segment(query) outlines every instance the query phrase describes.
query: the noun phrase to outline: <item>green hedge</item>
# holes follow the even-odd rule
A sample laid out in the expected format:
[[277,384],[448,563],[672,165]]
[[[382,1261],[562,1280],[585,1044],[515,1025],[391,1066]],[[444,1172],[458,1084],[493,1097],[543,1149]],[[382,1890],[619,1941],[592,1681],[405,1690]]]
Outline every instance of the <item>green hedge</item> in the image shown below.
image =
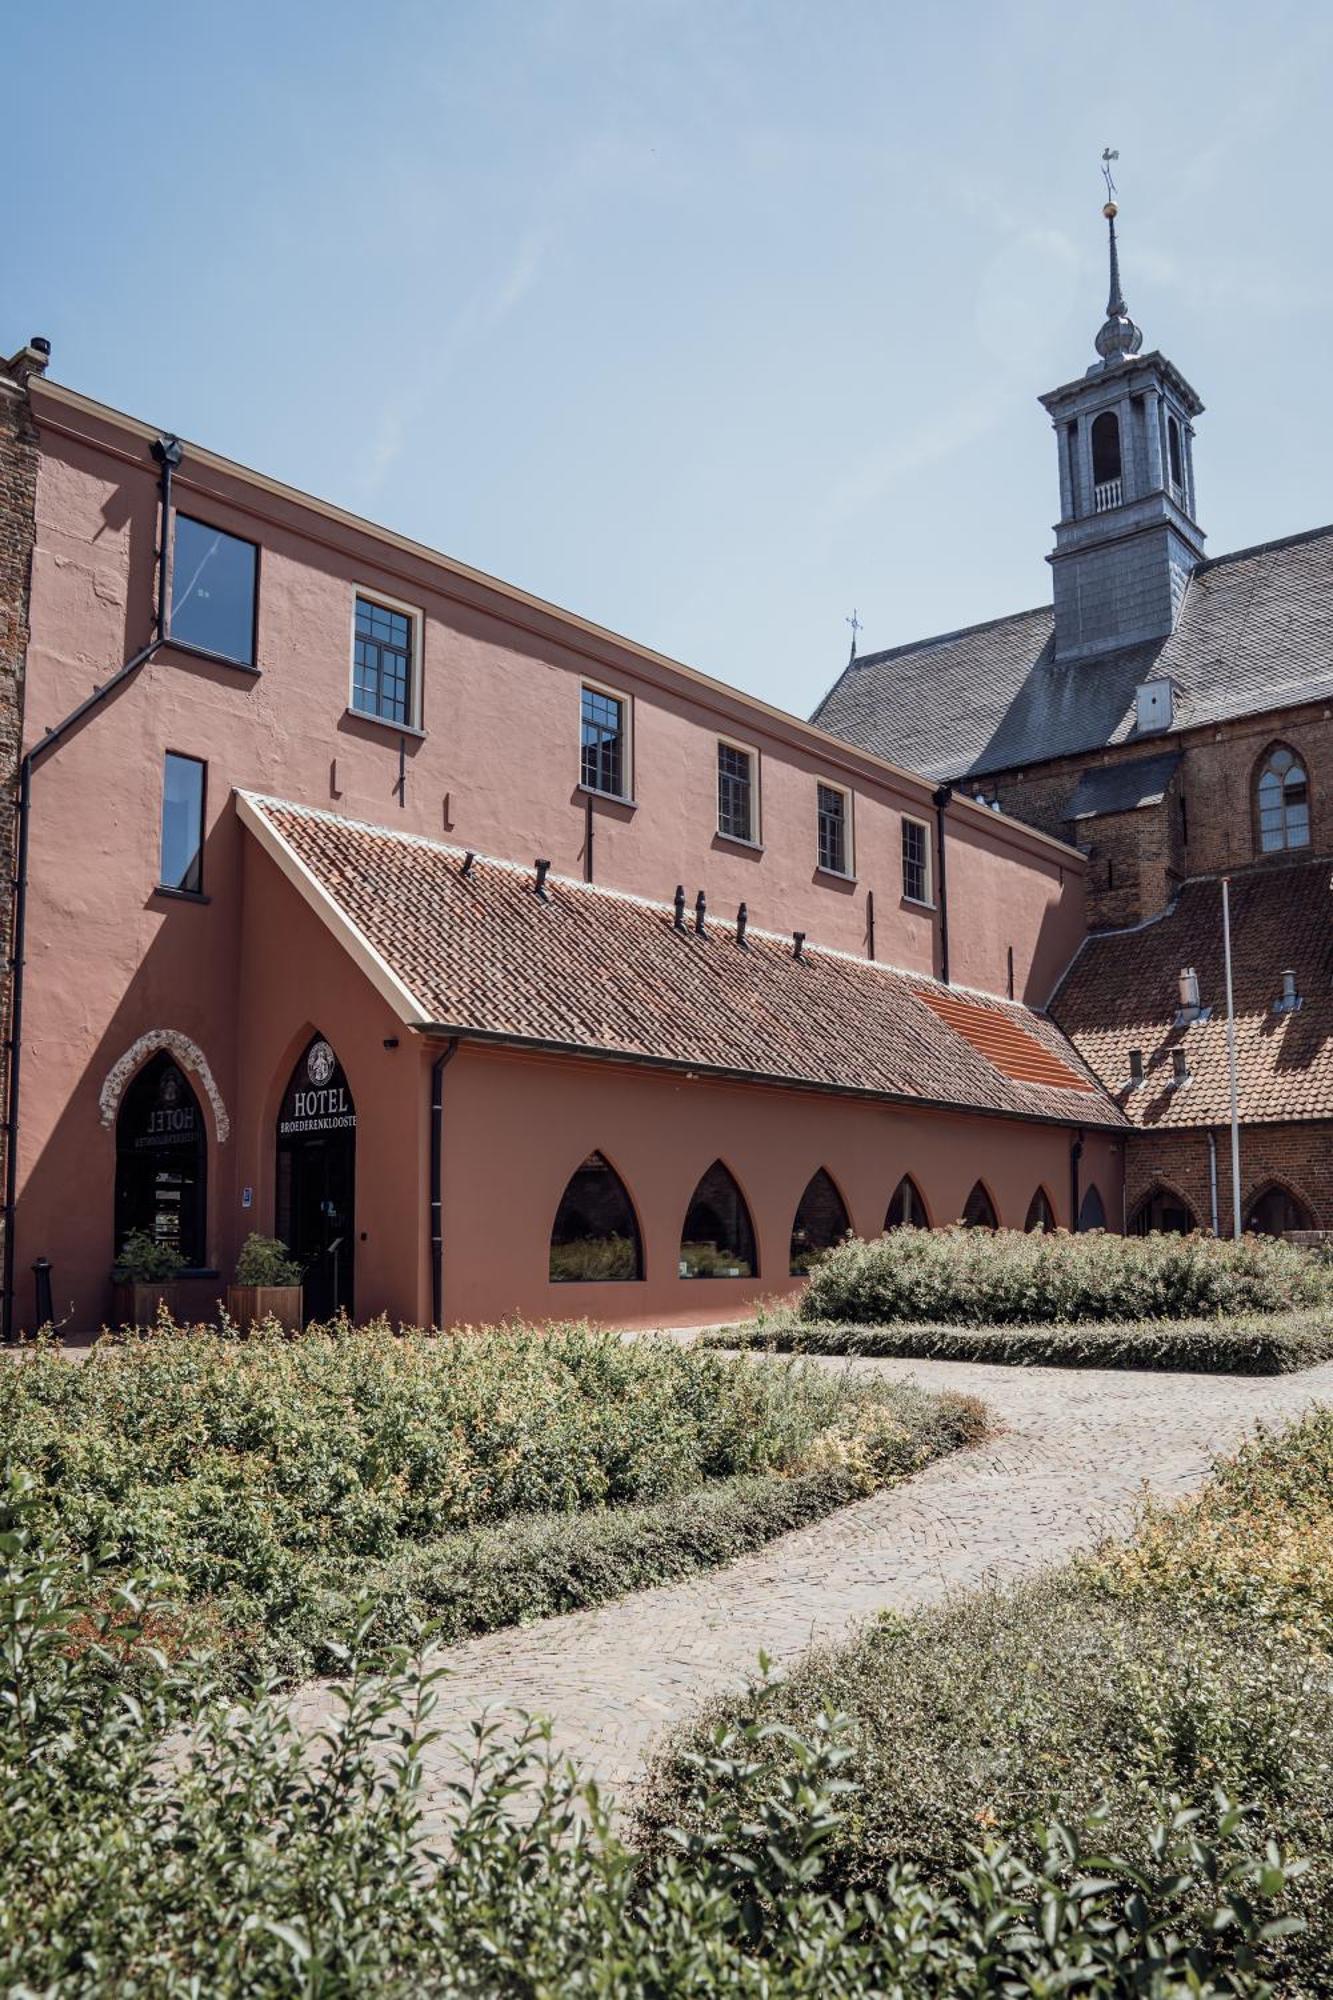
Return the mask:
[[1333,1302],[1333,1269],[1309,1252],[1277,1239],[1249,1235],[1238,1242],[1196,1234],[1135,1236],[952,1229],[940,1230],[900,1229],[872,1241],[851,1240],[826,1253],[815,1267],[798,1305],[799,1317],[812,1322],[998,1325],[1016,1323],[1195,1319],[1219,1314],[1279,1312]]
[[974,1436],[983,1421],[974,1403],[841,1380],[800,1364],[756,1368],[746,1361],[578,1328],[506,1329],[445,1339],[366,1331],[234,1341],[201,1330],[100,1344],[80,1367],[40,1350],[9,1371],[0,1416],[0,1459],[29,1472],[54,1529],[74,1553],[108,1552],[123,1572],[171,1576],[184,1611],[177,1646],[211,1643],[230,1672],[255,1665],[290,1675],[327,1663],[321,1643],[342,1633],[351,1605],[372,1578],[383,1599],[377,1634],[397,1636],[428,1606],[457,1634],[592,1601],[715,1562],[907,1472]]
[[[940,1891],[891,1871],[875,1904],[838,1890],[827,1863],[848,1833],[844,1746],[836,1728],[818,1722],[805,1737],[777,1731],[763,1714],[700,1757],[683,1796],[689,1825],[720,1804],[715,1831],[682,1831],[648,1858],[632,1853],[611,1830],[603,1800],[553,1759],[538,1728],[510,1743],[482,1727],[465,1781],[442,1792],[429,1827],[422,1806],[435,1690],[407,1661],[386,1681],[349,1658],[344,1694],[313,1757],[285,1706],[267,1698],[219,1702],[197,1683],[172,1682],[147,1650],[158,1608],[43,1542],[41,1509],[21,1483],[0,1492],[0,1935],[0,1988],[13,1995],[144,1995],[156,2000],[408,2000],[561,2000],[570,1993],[620,2000],[854,2000],[870,1992],[930,2000],[1066,1993],[1097,2000],[1129,1995],[1262,1996],[1268,1989],[1250,1969],[1281,1925],[1300,1864],[1264,1852],[1237,1809],[1166,1815],[1146,1869],[1113,1852],[1097,1822],[1042,1830],[1035,1867],[1001,1845],[971,1855]],[[132,1670],[140,1691],[132,1703],[120,1691]]]
[[1121,1324],[1102,1323],[982,1326],[891,1324],[879,1325],[819,1324],[786,1315],[711,1332],[703,1338],[710,1347],[759,1349],[786,1354],[926,1358],[1023,1366],[1111,1368],[1264,1375],[1298,1371],[1333,1359],[1333,1314],[1321,1307],[1283,1314],[1243,1314],[1199,1320],[1143,1320]]

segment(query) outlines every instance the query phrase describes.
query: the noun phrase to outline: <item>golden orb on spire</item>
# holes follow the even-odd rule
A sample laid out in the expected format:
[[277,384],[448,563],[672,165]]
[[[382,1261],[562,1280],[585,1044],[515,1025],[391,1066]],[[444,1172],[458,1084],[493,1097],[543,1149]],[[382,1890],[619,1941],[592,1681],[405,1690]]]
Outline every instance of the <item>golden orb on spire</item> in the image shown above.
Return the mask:
[[1104,204],[1102,212],[1105,218],[1112,221],[1118,213],[1118,206],[1115,201],[1109,200]]

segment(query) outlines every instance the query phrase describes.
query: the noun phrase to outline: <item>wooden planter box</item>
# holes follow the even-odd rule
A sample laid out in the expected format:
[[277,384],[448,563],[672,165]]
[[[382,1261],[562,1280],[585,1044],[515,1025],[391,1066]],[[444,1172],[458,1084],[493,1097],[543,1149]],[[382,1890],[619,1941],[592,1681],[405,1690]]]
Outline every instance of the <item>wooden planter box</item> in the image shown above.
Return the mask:
[[227,1288],[226,1307],[229,1318],[240,1327],[243,1334],[248,1333],[254,1323],[270,1317],[277,1320],[285,1332],[292,1336],[302,1330],[302,1286],[298,1285],[274,1287],[232,1285]]
[[156,1323],[161,1305],[179,1325],[214,1320],[218,1292],[215,1278],[194,1277],[152,1282],[113,1281],[111,1323],[113,1327],[130,1326],[151,1329]]

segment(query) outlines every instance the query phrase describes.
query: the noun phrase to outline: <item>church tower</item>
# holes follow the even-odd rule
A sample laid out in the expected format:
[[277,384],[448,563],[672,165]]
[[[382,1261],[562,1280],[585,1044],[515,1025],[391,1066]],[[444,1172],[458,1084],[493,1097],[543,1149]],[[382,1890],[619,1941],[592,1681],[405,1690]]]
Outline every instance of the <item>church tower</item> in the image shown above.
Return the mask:
[[1168,635],[1175,626],[1189,576],[1202,557],[1204,537],[1197,520],[1193,459],[1193,423],[1204,407],[1194,389],[1160,352],[1141,353],[1143,334],[1128,315],[1120,280],[1114,199],[1108,199],[1103,211],[1109,230],[1110,285],[1106,320],[1094,340],[1099,358],[1082,377],[1040,397],[1055,430],[1059,462],[1060,514],[1052,556],[1056,660],[1073,661]]

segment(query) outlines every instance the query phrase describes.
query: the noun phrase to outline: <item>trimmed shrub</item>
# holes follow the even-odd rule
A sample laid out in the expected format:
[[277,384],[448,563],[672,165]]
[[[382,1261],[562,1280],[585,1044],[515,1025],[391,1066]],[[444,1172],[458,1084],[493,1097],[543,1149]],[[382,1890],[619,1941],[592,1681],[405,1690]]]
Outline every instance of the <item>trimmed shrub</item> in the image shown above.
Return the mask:
[[1141,1320],[1136,1322],[981,1326],[888,1324],[874,1326],[812,1323],[787,1314],[702,1335],[701,1344],[726,1349],[745,1348],[803,1355],[922,1358],[1022,1366],[1108,1368],[1265,1375],[1293,1372],[1333,1359],[1333,1318],[1325,1308],[1311,1308],[1284,1314],[1242,1314],[1198,1320]]
[[258,1232],[250,1232],[238,1254],[234,1282],[241,1287],[278,1288],[299,1285],[304,1277],[303,1268],[280,1239],[265,1236]]
[[[796,1736],[760,1715],[704,1749],[685,1795],[691,1821],[711,1799],[725,1800],[715,1831],[673,1831],[646,1860],[619,1842],[599,1795],[551,1757],[546,1733],[533,1726],[511,1742],[478,1725],[470,1771],[444,1792],[428,1833],[422,1802],[434,1696],[432,1680],[404,1657],[386,1681],[349,1656],[342,1703],[314,1752],[270,1696],[226,1704],[166,1675],[148,1643],[153,1603],[41,1544],[37,1504],[20,1484],[0,1499],[0,1806],[10,1838],[0,1845],[0,1981],[10,1994],[143,1993],[165,2000],[276,2000],[317,1993],[324,2000],[584,1995],[683,2000],[855,2000],[869,1992],[937,2000],[1005,1994],[1261,1996],[1269,1990],[1256,1969],[1292,1920],[1280,1913],[1302,1865],[1260,1848],[1244,1815],[1224,1802],[1208,1817],[1174,1808],[1153,1835],[1146,1868],[1108,1852],[1102,1823],[1040,1829],[1035,1867],[1003,1844],[978,1844],[941,1892],[896,1869],[875,1902],[832,1889],[826,1858],[845,1832],[845,1744],[827,1719]],[[131,1667],[139,1697],[126,1701],[117,1683]],[[164,1731],[173,1719],[187,1725],[164,1755]]]
[[451,1630],[472,1631],[689,1571],[904,1474],[976,1434],[983,1420],[972,1402],[843,1380],[802,1364],[769,1366],[575,1327],[488,1331],[460,1337],[395,1336],[382,1327],[289,1339],[269,1332],[243,1343],[203,1331],[101,1342],[79,1368],[40,1348],[10,1371],[0,1415],[0,1458],[31,1472],[51,1527],[74,1553],[110,1552],[122,1572],[167,1575],[187,1611],[186,1636],[219,1648],[230,1670],[257,1663],[290,1674],[313,1666],[370,1576],[385,1598],[376,1634],[400,1637],[422,1606],[447,1601]]
[[1116,1236],[1099,1231],[1081,1234],[964,1229],[930,1230],[903,1228],[872,1241],[852,1240],[827,1252],[816,1264],[796,1310],[803,1321],[871,1325],[901,1322],[988,1325],[1019,1323],[1194,1319],[1223,1314],[1279,1312],[1333,1303],[1333,1269],[1285,1240],[1250,1235],[1236,1242],[1203,1235]]

